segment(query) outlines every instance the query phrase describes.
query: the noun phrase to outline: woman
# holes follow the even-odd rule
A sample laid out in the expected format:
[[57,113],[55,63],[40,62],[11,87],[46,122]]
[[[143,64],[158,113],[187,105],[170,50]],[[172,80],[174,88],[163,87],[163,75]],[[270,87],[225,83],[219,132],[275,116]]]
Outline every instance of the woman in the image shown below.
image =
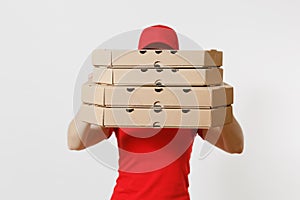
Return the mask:
[[[75,150],[82,150],[99,142],[110,137],[114,131],[117,140],[119,149],[119,175],[112,195],[111,200],[121,200],[125,199],[136,200],[154,200],[190,200],[188,189],[189,185],[188,176],[190,169],[189,161],[195,136],[197,135],[225,151],[229,153],[241,153],[243,150],[243,133],[238,123],[234,117],[231,123],[223,126],[225,127],[216,127],[209,129],[209,135],[207,129],[188,129],[166,128],[159,129],[145,128],[108,128],[93,126],[87,123],[77,120],[77,115],[69,125],[68,134],[68,144],[70,149]],[[171,49],[178,50],[179,46],[176,32],[169,27],[161,25],[156,25],[144,29],[140,37],[138,49]]]

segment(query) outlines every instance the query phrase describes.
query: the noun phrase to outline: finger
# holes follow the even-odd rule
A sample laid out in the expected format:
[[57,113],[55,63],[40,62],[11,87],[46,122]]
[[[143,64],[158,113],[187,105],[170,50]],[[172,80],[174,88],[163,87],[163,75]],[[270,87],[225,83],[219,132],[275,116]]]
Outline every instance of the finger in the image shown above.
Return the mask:
[[91,72],[88,76],[88,78],[90,81],[93,77],[93,74]]

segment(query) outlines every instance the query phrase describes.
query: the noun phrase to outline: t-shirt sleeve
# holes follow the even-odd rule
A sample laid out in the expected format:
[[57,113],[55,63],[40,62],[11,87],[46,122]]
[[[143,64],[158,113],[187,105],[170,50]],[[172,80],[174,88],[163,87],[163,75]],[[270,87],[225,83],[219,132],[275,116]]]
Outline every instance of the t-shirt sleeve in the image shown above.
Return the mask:
[[109,138],[112,134],[113,132],[117,132],[118,128],[113,127],[109,127],[111,128],[108,128],[107,138]]
[[197,133],[203,140],[203,131],[202,130],[204,129],[199,129],[198,128]]

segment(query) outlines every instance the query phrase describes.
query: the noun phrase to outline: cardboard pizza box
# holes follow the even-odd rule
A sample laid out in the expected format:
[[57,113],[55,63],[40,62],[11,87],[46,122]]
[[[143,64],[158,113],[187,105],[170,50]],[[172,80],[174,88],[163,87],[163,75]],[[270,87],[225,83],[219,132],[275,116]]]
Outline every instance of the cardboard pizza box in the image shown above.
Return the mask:
[[92,52],[92,63],[93,65],[102,66],[107,66],[107,67],[111,66],[112,62],[111,64],[112,55],[111,50],[107,49],[97,49]]
[[222,126],[232,121],[232,106],[221,107],[210,109],[181,109],[175,108],[171,109],[163,109],[129,108],[111,108],[96,106],[94,105],[82,104],[79,113],[79,119],[89,123],[107,127],[167,127],[202,128],[206,128],[218,126]]
[[169,68],[165,69],[140,69],[136,68],[128,69],[114,69],[102,67],[94,67],[93,74],[93,82],[98,83],[118,85],[149,85],[156,86],[154,85],[177,86],[199,86],[214,85],[218,85],[222,84],[223,80],[223,68],[212,68],[200,69],[196,68],[188,69],[173,69]]
[[114,107],[151,107],[157,105],[167,108],[197,107],[202,108],[210,108],[229,105],[233,103],[233,87],[228,84],[224,83],[218,86],[200,87],[153,87],[123,86],[103,85],[92,83],[87,83],[82,86],[82,102],[101,106]]
[[137,66],[151,68],[161,67],[168,66],[172,66],[181,68],[194,66],[195,67],[217,67],[222,66],[222,58],[223,54],[221,51],[213,50],[115,50],[95,49],[92,54],[92,64],[95,66],[108,66],[114,68],[127,68],[130,66]]

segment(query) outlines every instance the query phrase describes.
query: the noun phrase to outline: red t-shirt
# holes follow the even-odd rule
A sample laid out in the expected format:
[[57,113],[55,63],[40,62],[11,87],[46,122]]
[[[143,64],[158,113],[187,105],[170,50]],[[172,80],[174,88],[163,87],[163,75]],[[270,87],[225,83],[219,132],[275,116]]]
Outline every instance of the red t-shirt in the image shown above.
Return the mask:
[[[190,172],[190,167],[189,163],[193,142],[198,130],[196,129],[188,129],[166,128],[161,129],[147,128],[117,128],[114,129],[118,144],[119,150],[119,175],[116,181],[111,200],[184,200],[190,200],[188,189],[189,185],[188,176]],[[199,128],[199,133],[202,131]]]

